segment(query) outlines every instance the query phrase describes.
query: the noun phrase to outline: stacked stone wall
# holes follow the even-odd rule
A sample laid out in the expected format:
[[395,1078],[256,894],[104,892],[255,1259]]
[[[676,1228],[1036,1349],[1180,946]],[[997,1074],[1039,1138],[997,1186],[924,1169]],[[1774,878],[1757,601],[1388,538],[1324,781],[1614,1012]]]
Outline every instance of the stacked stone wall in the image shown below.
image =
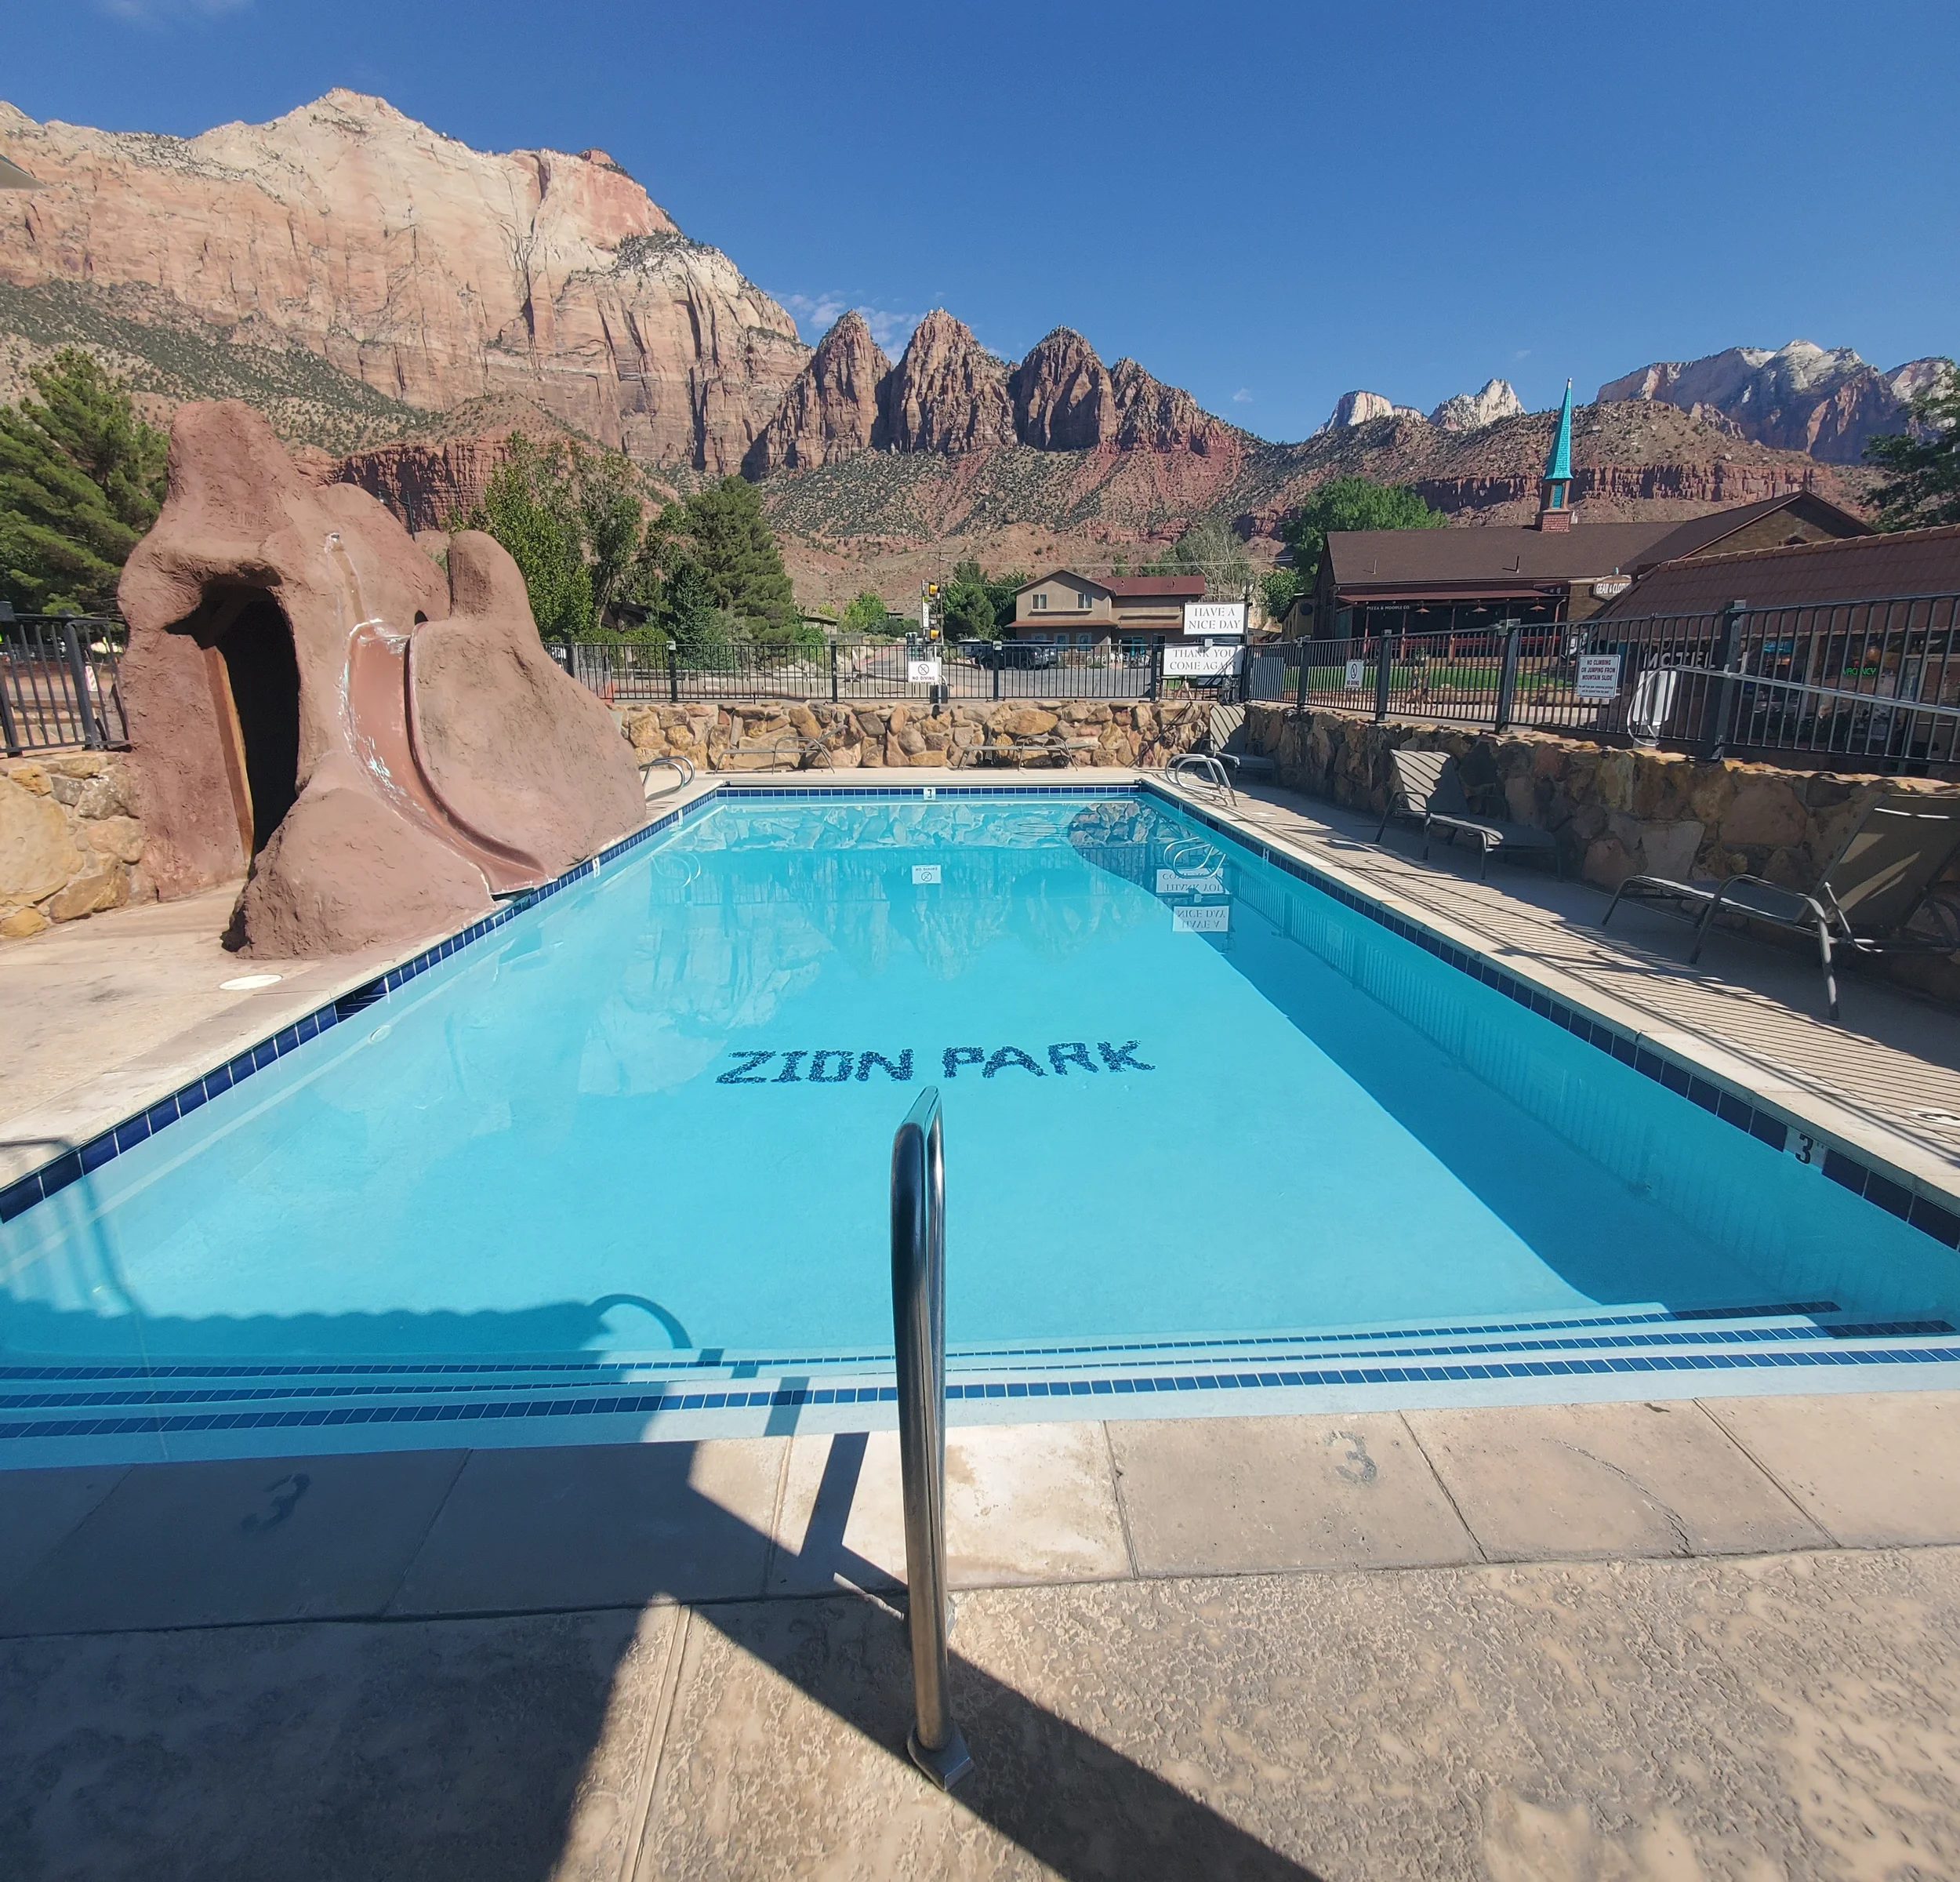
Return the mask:
[[1203,701],[1019,701],[948,704],[936,712],[910,703],[839,704],[811,703],[654,705],[630,709],[622,714],[626,731],[642,758],[666,754],[684,756],[700,768],[720,772],[763,771],[791,767],[815,772],[959,765],[978,771],[1003,761],[1023,765],[1156,766],[1196,746],[1209,728],[1209,707]]
[[[1904,790],[1954,797],[1954,786],[1926,779],[1792,770],[1733,761],[1708,761],[1655,750],[1611,748],[1523,729],[1502,734],[1424,723],[1374,721],[1340,713],[1268,703],[1248,708],[1246,749],[1272,758],[1282,787],[1380,815],[1388,805],[1392,749],[1443,750],[1454,756],[1474,810],[1552,832],[1566,872],[1610,890],[1632,874],[1722,878],[1745,873],[1806,892],[1812,888],[1870,802],[1880,794]],[[1893,957],[1885,967],[1889,976],[1949,1001],[1960,1001],[1960,959],[1940,956]],[[1947,878],[1960,899],[1960,868]]]
[[0,939],[34,935],[51,925],[155,897],[142,866],[145,835],[134,812],[127,761],[119,754],[77,753],[0,761]]

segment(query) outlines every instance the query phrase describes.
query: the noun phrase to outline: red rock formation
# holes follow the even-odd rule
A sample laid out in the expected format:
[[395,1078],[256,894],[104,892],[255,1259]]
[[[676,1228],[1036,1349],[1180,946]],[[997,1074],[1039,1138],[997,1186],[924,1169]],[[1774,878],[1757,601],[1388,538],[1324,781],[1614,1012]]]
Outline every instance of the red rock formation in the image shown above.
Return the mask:
[[321,480],[356,485],[383,503],[412,532],[440,529],[452,515],[467,514],[481,499],[492,474],[506,458],[507,434],[455,439],[433,444],[406,443],[375,447],[349,456]]
[[1188,392],[1158,380],[1131,358],[1118,360],[1109,372],[1120,417],[1112,441],[1120,449],[1170,452],[1188,449],[1206,457],[1224,452],[1235,456],[1240,445],[1249,441],[1235,428],[1202,409]]
[[1029,351],[1007,381],[1016,432],[1021,443],[1043,450],[1091,449],[1115,441],[1120,411],[1111,376],[1083,336],[1067,328],[1057,328]]
[[833,463],[883,442],[878,421],[880,388],[893,369],[859,314],[849,310],[826,333],[743,461],[743,474],[755,480],[775,471]]
[[1014,412],[1000,362],[984,350],[966,325],[942,310],[934,310],[917,326],[898,364],[887,380],[880,401],[885,438],[894,449],[956,455],[1014,443]]
[[132,630],[121,678],[148,842],[145,859],[166,899],[251,870],[234,920],[239,945],[279,956],[328,954],[433,936],[488,910],[492,893],[544,881],[644,819],[637,772],[608,712],[543,653],[515,564],[489,536],[463,533],[449,543],[446,573],[369,495],[348,485],[314,487],[293,467],[263,420],[239,403],[186,405],[172,427],[167,503],[124,570],[119,600]]
[[601,152],[480,154],[408,118],[379,99],[338,89],[265,125],[227,125],[189,140],[36,122],[0,104],[0,139],[42,184],[0,227],[0,278],[22,286],[76,281],[100,289],[160,290],[178,310],[225,333],[267,332],[306,347],[393,398],[433,411],[495,391],[522,394],[591,436],[648,462],[734,469],[802,365],[805,354],[790,318],[716,250],[689,242],[641,187]]

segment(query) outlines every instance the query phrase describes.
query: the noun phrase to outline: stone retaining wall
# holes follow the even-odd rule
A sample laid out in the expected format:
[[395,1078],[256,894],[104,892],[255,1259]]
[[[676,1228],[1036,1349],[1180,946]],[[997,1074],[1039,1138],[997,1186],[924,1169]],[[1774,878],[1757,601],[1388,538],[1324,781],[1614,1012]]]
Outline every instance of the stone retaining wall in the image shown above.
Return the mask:
[[142,867],[144,834],[133,812],[128,765],[122,754],[75,753],[0,761],[0,939],[20,938],[58,923],[155,896]]
[[[1196,746],[1209,727],[1209,707],[1205,702],[1014,701],[949,703],[936,714],[913,703],[754,703],[656,705],[628,709],[622,716],[626,732],[642,758],[666,753],[684,756],[701,768],[720,772],[765,771],[784,765],[818,770],[944,765],[958,760],[978,771],[1000,761],[974,762],[983,747],[1006,754],[1023,746],[1010,762],[1034,765],[1156,766]],[[800,741],[819,741],[821,750],[798,750]]]
[[[1566,872],[1610,889],[1634,873],[1722,878],[1746,872],[1794,888],[1811,889],[1869,802],[1882,792],[1919,791],[1952,797],[1954,787],[1925,779],[1786,770],[1762,764],[1698,759],[1659,750],[1610,748],[1523,729],[1503,734],[1391,720],[1382,724],[1346,714],[1265,703],[1248,709],[1246,749],[1273,758],[1281,786],[1379,815],[1387,803],[1392,749],[1445,750],[1454,756],[1475,809],[1554,833]],[[1886,962],[1889,976],[1950,1000],[1960,1000],[1960,961],[1935,955]],[[1947,878],[1960,890],[1960,869]]]

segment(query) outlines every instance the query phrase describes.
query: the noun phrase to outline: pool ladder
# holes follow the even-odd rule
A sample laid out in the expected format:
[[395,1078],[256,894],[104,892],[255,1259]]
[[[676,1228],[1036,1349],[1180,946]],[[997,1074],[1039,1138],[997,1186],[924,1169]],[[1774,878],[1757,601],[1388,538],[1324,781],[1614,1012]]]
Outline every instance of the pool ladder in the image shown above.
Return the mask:
[[1166,780],[1196,793],[1203,793],[1236,808],[1236,796],[1225,764],[1220,758],[1209,754],[1187,753],[1173,759],[1166,769]]
[[947,1674],[947,1637],[950,1618],[945,1534],[944,1179],[940,1097],[936,1088],[924,1091],[894,1136],[891,1180],[891,1253],[909,1619],[916,1717],[906,1749],[918,1768],[943,1789],[949,1789],[971,1770],[971,1759],[952,1714]]

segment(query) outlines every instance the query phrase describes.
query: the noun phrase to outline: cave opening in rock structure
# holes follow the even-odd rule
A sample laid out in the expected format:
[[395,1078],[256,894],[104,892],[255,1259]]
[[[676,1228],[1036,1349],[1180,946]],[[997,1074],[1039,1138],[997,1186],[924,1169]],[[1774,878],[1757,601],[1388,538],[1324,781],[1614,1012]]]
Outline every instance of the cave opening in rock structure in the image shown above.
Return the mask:
[[251,853],[255,856],[263,849],[291,808],[296,795],[299,737],[299,680],[292,630],[285,612],[271,594],[256,590],[208,595],[205,609],[220,655],[238,729],[249,815]]

